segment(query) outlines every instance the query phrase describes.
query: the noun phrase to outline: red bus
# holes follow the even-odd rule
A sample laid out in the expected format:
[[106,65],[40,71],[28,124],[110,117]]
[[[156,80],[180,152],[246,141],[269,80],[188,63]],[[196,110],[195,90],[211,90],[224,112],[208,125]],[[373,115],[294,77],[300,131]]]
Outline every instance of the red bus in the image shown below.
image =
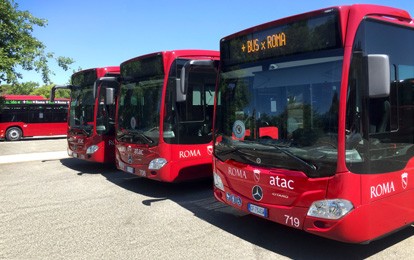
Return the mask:
[[41,96],[25,95],[3,95],[4,103],[0,108],[0,139],[5,139],[9,141],[15,141],[19,140],[23,137],[42,136],[66,135],[67,129],[68,99],[61,99],[51,102],[47,99]]
[[414,47],[414,22],[406,11],[388,7],[369,5],[354,5],[329,8],[281,19],[250,28],[223,38],[220,43],[220,64],[215,117],[213,168],[215,199],[243,211],[285,225],[331,239],[352,243],[366,243],[414,223]]
[[174,50],[154,53],[142,56],[121,63],[121,72],[122,82],[117,104],[116,164],[118,169],[143,177],[166,182],[175,182],[212,176],[212,119],[214,104],[214,93],[219,55],[219,51],[189,50]]
[[53,87],[51,96],[53,100],[55,89],[71,89],[71,95],[69,111],[68,130],[67,138],[68,144],[68,155],[72,157],[94,162],[107,163],[114,163],[115,159],[114,143],[115,129],[115,115],[116,107],[114,98],[117,94],[119,87],[118,79],[119,75],[119,66],[111,66],[109,67],[96,68],[79,71],[73,74],[71,78],[71,85]]

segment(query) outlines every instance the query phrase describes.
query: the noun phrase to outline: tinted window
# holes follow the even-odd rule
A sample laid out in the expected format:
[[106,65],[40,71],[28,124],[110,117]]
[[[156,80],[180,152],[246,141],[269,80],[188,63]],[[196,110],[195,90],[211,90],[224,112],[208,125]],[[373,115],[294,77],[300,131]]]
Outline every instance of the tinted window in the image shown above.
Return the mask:
[[[414,30],[373,20],[366,20],[360,25],[354,45],[354,52],[351,65],[348,96],[346,128],[347,128],[347,152],[357,151],[360,156],[346,159],[348,166],[351,171],[359,173],[378,173],[389,172],[403,169],[406,165],[408,160],[414,155],[414,79],[414,49],[412,44],[414,40]],[[391,70],[390,95],[385,97],[372,98],[368,96],[365,57],[370,54],[385,54],[389,56]]]

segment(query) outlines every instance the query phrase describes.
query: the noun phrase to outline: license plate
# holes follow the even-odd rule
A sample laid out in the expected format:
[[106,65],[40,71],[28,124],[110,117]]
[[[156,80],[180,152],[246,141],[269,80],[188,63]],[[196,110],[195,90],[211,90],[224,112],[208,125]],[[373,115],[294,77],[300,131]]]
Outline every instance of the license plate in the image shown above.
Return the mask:
[[127,166],[126,169],[126,171],[130,173],[134,173],[134,168],[129,166]]
[[266,208],[262,207],[252,204],[249,203],[248,206],[248,210],[249,212],[254,214],[257,215],[267,218],[268,216],[268,210]]
[[125,166],[125,164],[123,162],[119,161],[119,168],[123,170],[124,170]]

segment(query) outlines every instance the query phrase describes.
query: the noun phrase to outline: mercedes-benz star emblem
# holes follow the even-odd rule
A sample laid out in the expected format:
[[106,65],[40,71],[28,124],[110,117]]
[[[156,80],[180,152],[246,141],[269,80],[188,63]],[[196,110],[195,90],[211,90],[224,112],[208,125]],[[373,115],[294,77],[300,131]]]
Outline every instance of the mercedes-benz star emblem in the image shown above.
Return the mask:
[[263,197],[263,191],[261,187],[257,185],[255,185],[252,190],[252,194],[253,198],[257,201],[260,201]]

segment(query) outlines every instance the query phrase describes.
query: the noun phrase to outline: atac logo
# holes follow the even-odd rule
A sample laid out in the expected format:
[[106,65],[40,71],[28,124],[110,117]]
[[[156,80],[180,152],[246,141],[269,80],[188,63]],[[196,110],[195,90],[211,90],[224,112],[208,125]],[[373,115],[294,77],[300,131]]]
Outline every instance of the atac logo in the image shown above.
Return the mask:
[[408,173],[406,172],[404,172],[401,176],[402,185],[403,189],[406,189],[408,186]]

